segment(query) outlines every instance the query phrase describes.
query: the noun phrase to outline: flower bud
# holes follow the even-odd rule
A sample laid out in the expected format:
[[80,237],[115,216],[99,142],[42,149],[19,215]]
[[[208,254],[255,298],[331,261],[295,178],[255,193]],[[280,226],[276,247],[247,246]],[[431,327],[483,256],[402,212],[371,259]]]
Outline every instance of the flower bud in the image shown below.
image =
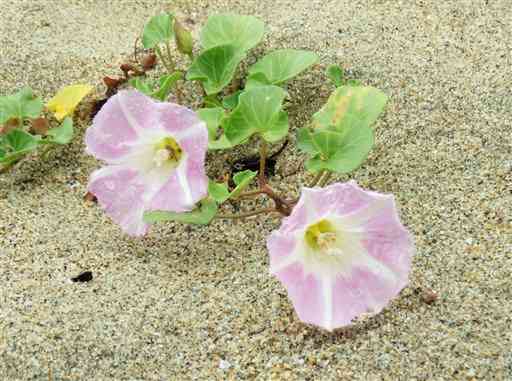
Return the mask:
[[175,38],[178,50],[182,53],[192,57],[193,44],[193,40],[191,32],[184,27],[175,18],[174,22],[174,26]]

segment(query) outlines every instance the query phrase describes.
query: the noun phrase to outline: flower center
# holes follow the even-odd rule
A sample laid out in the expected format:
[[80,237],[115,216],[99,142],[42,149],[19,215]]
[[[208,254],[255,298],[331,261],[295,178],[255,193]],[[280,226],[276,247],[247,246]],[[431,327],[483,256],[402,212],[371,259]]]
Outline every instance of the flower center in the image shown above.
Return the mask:
[[169,164],[175,167],[178,165],[183,155],[183,150],[176,141],[176,140],[171,137],[166,137],[161,140],[155,147],[155,153],[154,151],[153,161],[157,167],[161,167]]
[[309,226],[305,232],[305,240],[307,244],[314,252],[328,255],[329,256],[337,256],[341,255],[340,245],[341,247],[341,238],[339,232],[337,232],[334,225],[330,221],[323,219]]

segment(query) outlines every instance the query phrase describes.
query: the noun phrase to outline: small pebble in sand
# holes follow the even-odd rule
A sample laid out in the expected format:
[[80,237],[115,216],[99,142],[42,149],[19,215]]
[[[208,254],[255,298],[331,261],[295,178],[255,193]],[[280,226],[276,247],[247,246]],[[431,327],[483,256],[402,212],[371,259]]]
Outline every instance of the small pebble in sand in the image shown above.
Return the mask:
[[231,366],[231,364],[227,361],[223,359],[222,358],[219,362],[219,368],[223,370],[226,370],[230,368]]
[[438,298],[438,294],[432,290],[427,288],[426,288],[422,290],[421,295],[421,300],[427,304],[433,304]]

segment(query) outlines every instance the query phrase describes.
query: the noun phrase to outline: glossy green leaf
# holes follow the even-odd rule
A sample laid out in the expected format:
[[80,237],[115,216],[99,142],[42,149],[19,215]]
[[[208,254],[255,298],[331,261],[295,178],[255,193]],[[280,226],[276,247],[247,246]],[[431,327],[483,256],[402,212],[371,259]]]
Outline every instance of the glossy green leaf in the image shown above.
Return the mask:
[[174,36],[173,28],[174,16],[170,14],[166,13],[162,13],[151,18],[149,22],[145,25],[143,33],[142,40],[143,45],[145,49],[153,48],[160,43],[168,41]]
[[264,75],[269,84],[279,85],[294,77],[311,66],[319,61],[319,57],[313,52],[302,50],[284,49],[269,53],[249,68],[249,81],[252,75],[253,76],[259,73]]
[[35,118],[39,116],[43,108],[43,102],[38,98],[34,96],[32,90],[27,87],[21,89],[17,94],[0,97],[0,125],[6,122],[10,119],[15,118],[22,121],[28,118]]
[[313,127],[318,128],[333,127],[339,130],[357,127],[368,127],[375,122],[384,109],[388,97],[381,91],[372,87],[361,87],[343,86],[336,89],[331,95],[326,103],[313,117]]
[[232,45],[241,50],[246,51],[257,45],[263,37],[264,33],[264,23],[258,19],[252,16],[243,16],[228,13],[224,14],[213,15],[209,17],[206,24],[201,31],[201,45],[203,49],[208,49],[222,45]]
[[227,138],[233,145],[242,143],[255,133],[259,133],[266,140],[270,142],[274,142],[283,138],[288,133],[288,118],[286,113],[282,109],[282,103],[285,97],[285,91],[276,86],[263,86],[244,91],[239,98],[239,103],[235,110],[224,120],[223,127]]
[[73,134],[73,122],[70,117],[66,117],[63,121],[59,127],[55,127],[51,129],[49,129],[47,133],[47,138],[43,141],[48,141],[52,143],[63,145],[63,144],[67,144],[72,140]]
[[320,150],[319,152],[306,162],[306,169],[313,172],[316,172],[322,169],[326,169],[333,172],[342,173],[348,173],[358,168],[367,157],[374,143],[373,130],[369,127],[362,126],[350,129],[343,133],[324,130],[316,132],[312,134],[312,139]]
[[212,198],[208,198],[201,201],[200,206],[190,212],[179,213],[164,211],[149,211],[144,213],[144,221],[150,223],[166,221],[173,221],[192,224],[206,225],[212,220],[217,212],[218,207],[216,202]]
[[345,82],[344,75],[344,71],[340,66],[336,65],[331,65],[327,68],[326,72],[327,76],[336,87],[341,87],[344,83]]
[[239,64],[244,57],[244,53],[238,49],[233,45],[223,45],[214,47],[203,52],[195,58],[187,74],[187,80],[197,80],[201,81],[207,94],[209,95],[218,93],[231,82]]

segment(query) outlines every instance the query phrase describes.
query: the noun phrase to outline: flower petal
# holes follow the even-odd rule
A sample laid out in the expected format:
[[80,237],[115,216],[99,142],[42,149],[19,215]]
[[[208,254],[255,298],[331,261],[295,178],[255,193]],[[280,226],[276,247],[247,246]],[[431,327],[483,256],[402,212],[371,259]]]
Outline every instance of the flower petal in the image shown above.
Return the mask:
[[289,296],[300,319],[304,322],[319,326],[323,325],[325,306],[325,300],[323,294],[323,289],[322,280],[313,274],[306,274],[301,264],[294,263],[275,274],[278,279],[285,285]]
[[95,117],[93,121],[93,125],[87,129],[85,140],[88,153],[109,163],[115,163],[119,162],[121,158],[133,152],[135,146],[138,141],[145,133],[145,129],[155,129],[159,126],[155,107],[155,103],[148,97],[134,90],[124,90],[119,92],[108,100]]
[[[279,230],[271,234],[267,241],[270,258],[271,272],[276,275],[286,288],[299,317],[303,321],[331,330],[351,323],[354,318],[364,313],[380,311],[407,283],[414,246],[410,235],[400,222],[393,196],[362,190],[354,181],[343,184],[334,184],[324,188],[304,188],[298,203],[288,218],[284,219]],[[314,247],[306,239],[306,231],[312,232],[311,227],[324,220],[335,230],[328,230],[326,234],[335,234],[339,237],[333,241],[323,241],[322,246]]]
[[138,172],[132,169],[120,166],[107,166],[92,173],[88,187],[88,191],[94,194],[97,198],[100,205],[104,208],[106,213],[117,223],[118,223],[127,234],[138,236],[146,233],[148,226],[142,219],[145,208],[145,203],[144,196],[146,192],[146,187],[144,183],[140,181],[140,177]]

